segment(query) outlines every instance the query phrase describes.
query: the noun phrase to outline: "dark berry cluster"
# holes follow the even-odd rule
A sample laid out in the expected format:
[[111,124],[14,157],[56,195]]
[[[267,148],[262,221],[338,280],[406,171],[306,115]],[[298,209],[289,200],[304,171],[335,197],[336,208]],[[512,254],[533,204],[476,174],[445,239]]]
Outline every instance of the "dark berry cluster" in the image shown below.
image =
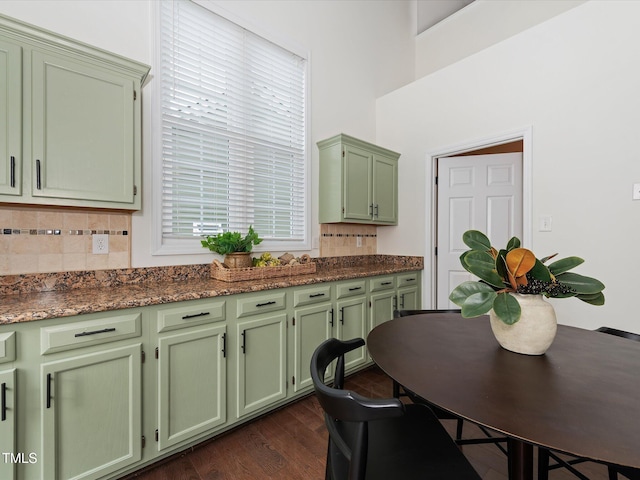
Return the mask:
[[567,285],[557,282],[547,282],[532,278],[527,276],[528,284],[526,285],[519,285],[517,291],[522,294],[544,294],[550,297],[564,296],[575,293],[575,290]]

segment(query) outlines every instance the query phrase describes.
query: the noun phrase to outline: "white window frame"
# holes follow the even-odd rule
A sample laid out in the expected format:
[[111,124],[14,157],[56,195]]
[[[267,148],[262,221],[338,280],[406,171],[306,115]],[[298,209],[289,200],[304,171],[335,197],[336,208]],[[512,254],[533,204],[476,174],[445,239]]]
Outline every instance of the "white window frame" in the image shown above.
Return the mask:
[[[259,251],[286,252],[305,252],[311,250],[311,224],[310,220],[311,204],[311,179],[310,158],[311,154],[310,133],[310,71],[311,57],[309,52],[287,40],[232,14],[210,0],[190,0],[195,3],[255,34],[301,57],[306,60],[305,84],[305,144],[304,173],[305,177],[304,208],[304,238],[300,240],[272,240],[266,239],[254,250]],[[163,148],[161,131],[162,99],[160,82],[157,78],[153,85],[153,103],[151,107],[152,115],[151,127],[152,135],[152,224],[151,245],[152,255],[202,254],[206,252],[201,245],[199,237],[184,239],[171,239],[163,238],[162,225],[162,196],[163,166],[162,152]],[[153,3],[152,11],[154,42],[154,64],[160,69],[160,5],[160,1]],[[243,228],[231,229],[241,231],[247,229],[248,225]]]

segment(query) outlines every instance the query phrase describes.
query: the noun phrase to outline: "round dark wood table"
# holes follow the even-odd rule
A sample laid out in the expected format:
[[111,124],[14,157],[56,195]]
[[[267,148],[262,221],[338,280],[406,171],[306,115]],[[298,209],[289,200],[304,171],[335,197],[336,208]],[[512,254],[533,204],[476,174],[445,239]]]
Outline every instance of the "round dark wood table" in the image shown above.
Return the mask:
[[432,314],[398,318],[384,323],[372,330],[367,339],[367,345],[372,359],[386,374],[435,405],[467,420],[493,429],[509,437],[509,479],[531,480],[533,476],[533,446],[541,446],[562,452],[603,462],[640,468],[640,343],[594,331],[559,325],[555,341],[544,356],[531,356],[512,353],[500,347],[491,332],[488,317],[465,319],[458,315]]

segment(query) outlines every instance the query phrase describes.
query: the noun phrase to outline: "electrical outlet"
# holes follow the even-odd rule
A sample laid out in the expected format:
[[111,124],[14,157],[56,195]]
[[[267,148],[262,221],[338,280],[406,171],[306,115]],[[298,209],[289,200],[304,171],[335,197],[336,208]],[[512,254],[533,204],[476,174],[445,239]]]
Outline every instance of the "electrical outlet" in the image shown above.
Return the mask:
[[640,200],[640,183],[636,183],[634,184],[633,185],[633,190],[632,199],[635,200]]
[[362,247],[362,238],[361,236],[357,236],[356,239],[356,246],[358,247]]
[[109,254],[109,234],[92,234],[93,248],[93,254]]
[[550,216],[540,216],[540,220],[539,229],[540,232],[551,232],[552,230],[552,217]]

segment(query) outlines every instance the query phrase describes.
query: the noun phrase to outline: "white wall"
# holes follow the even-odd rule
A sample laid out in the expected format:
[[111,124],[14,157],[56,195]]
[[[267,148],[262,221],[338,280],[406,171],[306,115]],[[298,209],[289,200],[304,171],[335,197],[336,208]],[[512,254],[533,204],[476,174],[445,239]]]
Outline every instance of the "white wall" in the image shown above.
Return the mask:
[[[587,261],[577,271],[597,278],[605,282],[607,303],[604,307],[593,307],[573,299],[554,301],[560,322],[590,328],[608,325],[640,333],[640,325],[635,300],[639,262],[635,254],[640,238],[640,201],[631,201],[632,184],[640,181],[640,152],[638,141],[640,130],[640,2],[618,1],[590,1],[385,96],[378,100],[378,142],[401,153],[399,207],[401,214],[399,226],[378,230],[378,252],[425,255],[427,273],[431,268],[431,191],[429,153],[528,126],[532,128],[533,237],[530,246],[539,257],[559,251],[560,256],[578,255]],[[552,215],[553,232],[538,232],[537,221],[540,215]]]
[[[319,0],[296,1],[224,0],[209,3],[227,12],[237,21],[253,26],[272,40],[285,42],[310,53],[311,63],[310,144],[311,162],[311,215],[312,237],[320,235],[317,222],[318,154],[315,142],[341,132],[375,142],[376,124],[374,99],[414,80],[415,3],[408,0],[344,0],[339,2]],[[211,261],[211,255],[203,250],[202,256],[151,256],[151,171],[152,105],[154,89],[152,3],[157,0],[89,0],[77,1],[55,0],[2,0],[0,4],[1,13],[151,65],[150,79],[143,89],[143,210],[133,215],[132,234],[132,265],[136,267],[156,265],[203,263]]]

